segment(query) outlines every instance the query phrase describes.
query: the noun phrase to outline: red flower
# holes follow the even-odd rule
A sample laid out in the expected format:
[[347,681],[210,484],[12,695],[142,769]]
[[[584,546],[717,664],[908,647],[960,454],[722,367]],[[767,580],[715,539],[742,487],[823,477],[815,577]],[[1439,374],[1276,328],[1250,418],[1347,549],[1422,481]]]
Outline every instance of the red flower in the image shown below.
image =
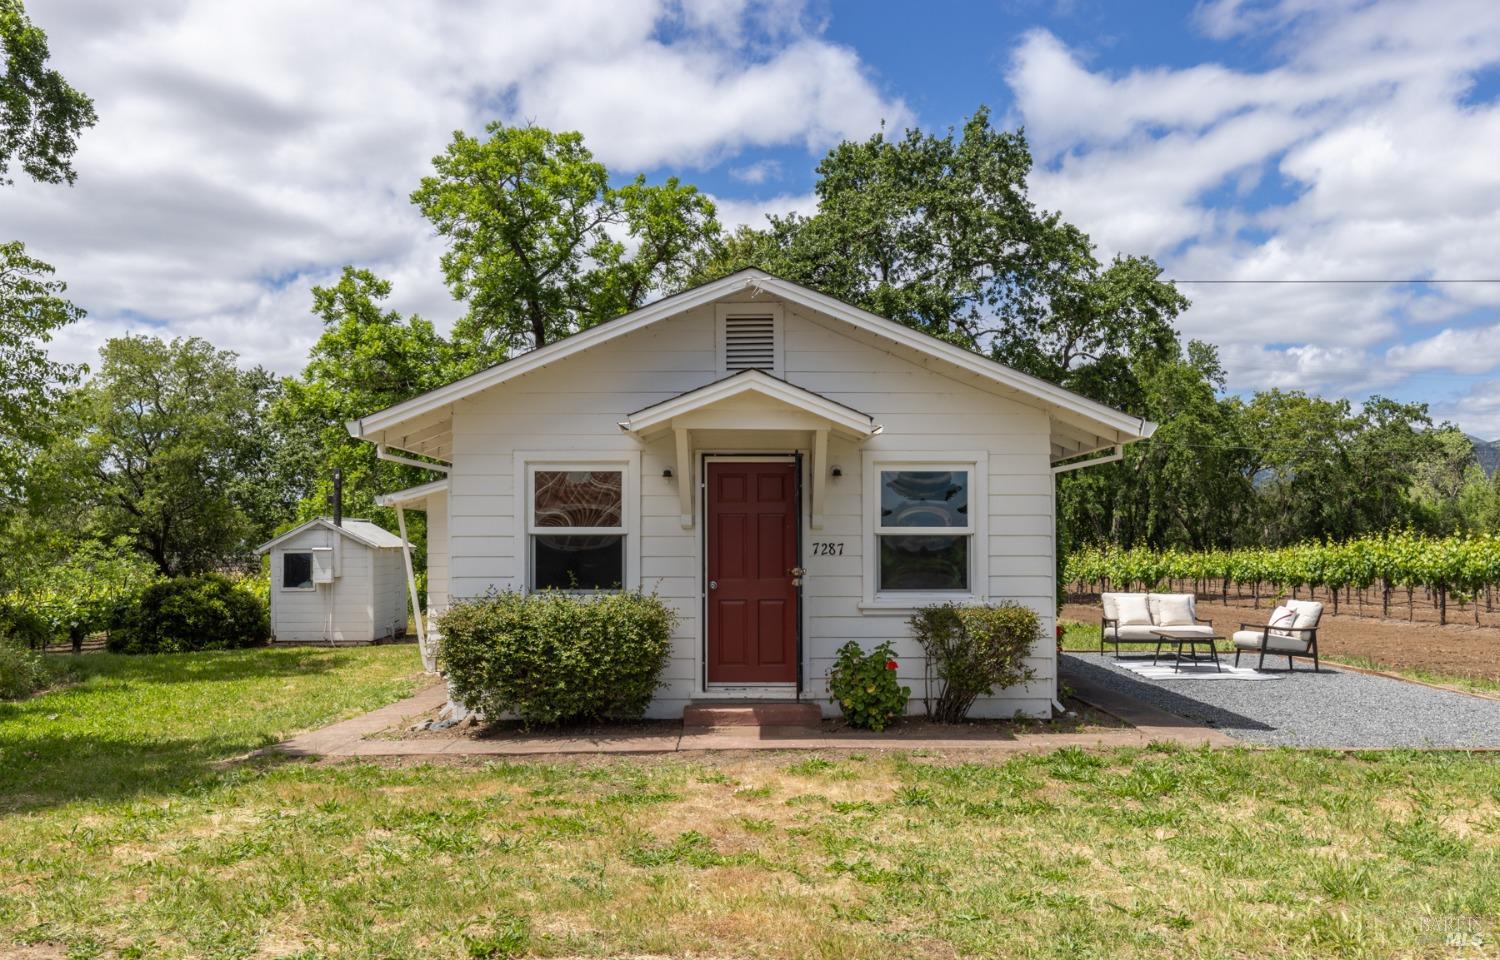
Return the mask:
[[886,663],[886,670],[894,670],[898,669],[898,665],[896,661],[892,660],[888,660]]
[[1065,628],[1061,625],[1056,625],[1056,635],[1058,639],[1062,639],[1065,633]]

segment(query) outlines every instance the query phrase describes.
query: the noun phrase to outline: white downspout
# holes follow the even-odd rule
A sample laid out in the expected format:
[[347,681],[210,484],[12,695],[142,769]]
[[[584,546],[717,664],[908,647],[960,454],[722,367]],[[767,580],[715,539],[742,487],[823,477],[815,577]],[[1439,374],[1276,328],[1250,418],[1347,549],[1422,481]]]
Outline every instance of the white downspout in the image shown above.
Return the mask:
[[419,650],[425,673],[436,673],[435,651],[429,648],[424,614],[421,608],[404,516],[404,506],[398,503],[396,509],[399,533],[402,541],[402,552],[418,639]]

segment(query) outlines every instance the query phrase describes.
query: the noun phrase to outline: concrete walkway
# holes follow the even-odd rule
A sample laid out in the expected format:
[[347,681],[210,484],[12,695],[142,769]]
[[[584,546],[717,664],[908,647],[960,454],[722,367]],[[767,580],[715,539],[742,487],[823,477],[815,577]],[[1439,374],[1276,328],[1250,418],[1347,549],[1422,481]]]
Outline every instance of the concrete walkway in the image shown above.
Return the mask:
[[1219,731],[1121,695],[1104,687],[1074,682],[1079,698],[1132,726],[1077,733],[1030,732],[984,726],[954,728],[952,735],[939,738],[913,735],[899,730],[880,732],[845,730],[825,732],[803,727],[744,727],[670,728],[659,734],[586,737],[537,733],[478,738],[471,736],[389,739],[376,737],[386,731],[401,731],[446,702],[446,688],[437,683],[406,700],[292,739],[270,749],[283,754],[319,757],[415,757],[520,756],[581,754],[648,754],[732,750],[824,750],[828,749],[972,751],[993,754],[1040,752],[1072,746],[1084,748],[1141,747],[1153,742],[1171,741],[1188,747],[1233,745],[1234,741]]

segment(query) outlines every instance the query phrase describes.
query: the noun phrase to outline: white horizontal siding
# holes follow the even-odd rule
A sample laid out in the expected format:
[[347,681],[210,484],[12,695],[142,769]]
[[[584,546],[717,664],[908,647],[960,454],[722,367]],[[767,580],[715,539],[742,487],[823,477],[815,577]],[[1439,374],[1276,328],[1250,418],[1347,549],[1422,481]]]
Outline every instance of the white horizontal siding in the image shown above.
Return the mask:
[[[987,489],[988,535],[976,547],[986,552],[990,600],[1012,599],[1037,609],[1050,633],[1053,610],[1053,505],[1048,418],[1042,411],[1011,398],[1003,388],[926,369],[890,343],[789,303],[784,320],[783,371],[788,381],[872,415],[885,429],[862,447],[837,439],[830,442],[827,467],[839,466],[844,476],[827,480],[821,528],[811,530],[804,515],[804,545],[816,540],[842,542],[843,556],[813,556],[804,548],[804,666],[809,694],[826,694],[826,668],[839,645],[852,638],[867,645],[889,637],[914,670],[920,666],[902,612],[862,610],[864,513],[860,451],[984,451],[988,459]],[[693,478],[662,478],[663,469],[678,470],[671,441],[665,437],[644,448],[616,426],[626,415],[717,379],[714,314],[712,306],[698,308],[459,402],[454,407],[454,469],[450,479],[448,587],[454,599],[523,586],[527,540],[516,526],[518,486],[514,455],[517,450],[612,454],[641,450],[638,528],[641,588],[659,593],[682,617],[674,634],[674,652],[652,714],[673,716],[698,690],[701,673],[701,524],[682,528],[677,484]],[[1051,643],[1042,643],[1033,662],[1038,678],[1025,691],[1011,691],[978,705],[983,714],[1045,713],[1054,690],[1056,665]],[[711,441],[740,442],[743,438],[707,435]],[[748,441],[738,449],[765,449],[764,443]]]

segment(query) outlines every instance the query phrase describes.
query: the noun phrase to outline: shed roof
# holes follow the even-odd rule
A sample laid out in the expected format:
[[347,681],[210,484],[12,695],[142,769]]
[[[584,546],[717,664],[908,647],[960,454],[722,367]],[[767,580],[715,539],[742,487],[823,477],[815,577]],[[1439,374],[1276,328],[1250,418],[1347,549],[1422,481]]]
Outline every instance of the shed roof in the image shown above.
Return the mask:
[[335,525],[331,518],[320,517],[308,521],[279,535],[256,549],[256,554],[263,554],[276,546],[305,531],[319,527],[331,530],[366,546],[379,549],[401,548],[405,543],[399,536],[366,519],[344,519],[341,526]]

